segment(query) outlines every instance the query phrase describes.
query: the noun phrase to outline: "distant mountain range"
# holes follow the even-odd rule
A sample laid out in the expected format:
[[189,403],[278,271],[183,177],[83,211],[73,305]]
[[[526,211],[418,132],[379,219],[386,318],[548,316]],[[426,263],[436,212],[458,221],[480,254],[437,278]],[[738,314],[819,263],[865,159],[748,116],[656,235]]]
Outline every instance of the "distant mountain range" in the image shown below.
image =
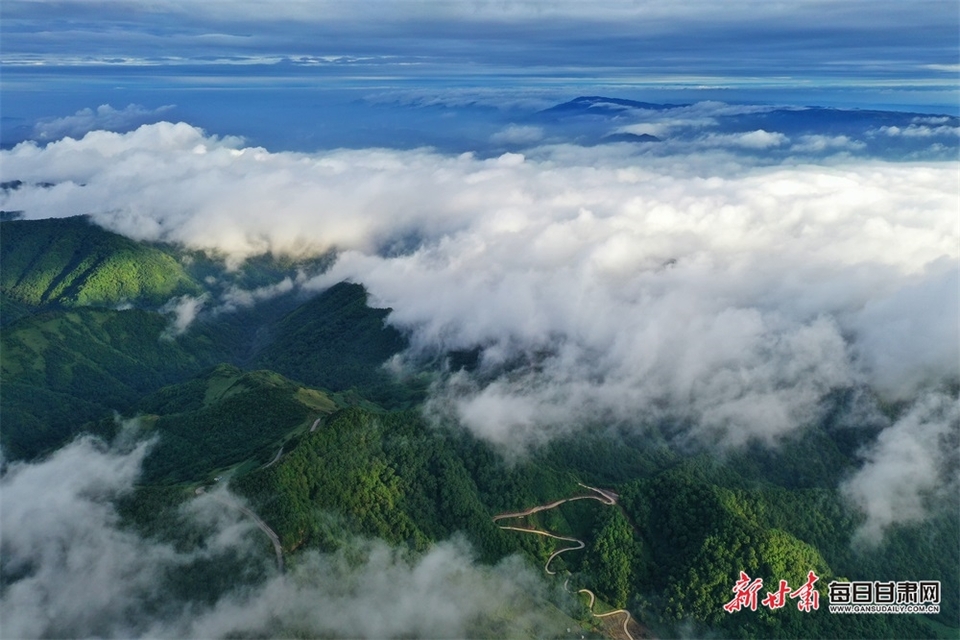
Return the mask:
[[[948,115],[806,106],[731,104],[706,102],[682,104],[662,104],[597,96],[582,96],[529,115],[526,121],[543,127],[546,140],[564,140],[588,145],[611,143],[642,143],[666,140],[682,144],[684,152],[697,145],[725,146],[743,153],[815,155],[840,152],[896,158],[911,153],[924,154],[932,150],[937,154],[944,149],[958,149],[960,118]],[[757,144],[735,138],[732,134],[747,134],[756,131],[778,134],[783,138],[770,138],[772,144]],[[670,153],[670,148],[656,149],[656,153]]]
[[687,104],[661,104],[598,96],[580,96],[568,102],[559,104],[539,112],[542,115],[557,116],[590,114],[591,115],[612,116],[620,114],[629,109],[635,109],[659,111],[691,106]]
[[[262,145],[273,151],[288,149],[314,151],[319,149],[385,147],[408,149],[427,146],[449,153],[473,152],[486,155],[520,151],[542,145],[569,144],[586,146],[639,143],[636,151],[652,154],[686,153],[702,148],[722,148],[742,155],[811,158],[840,154],[901,160],[905,157],[945,159],[955,158],[960,147],[960,118],[946,114],[825,107],[813,105],[701,102],[663,103],[603,96],[582,96],[545,108],[497,103],[483,100],[427,98],[378,99],[374,97],[354,103],[347,112],[338,111],[336,116],[358,126],[285,127],[262,122],[255,134],[243,131],[217,131],[224,135],[244,135],[253,145]],[[37,134],[31,127],[24,125],[7,131],[1,146],[8,148]],[[761,145],[756,139],[744,141],[729,136],[757,131],[773,134]],[[180,119],[175,111],[160,110],[149,121]],[[669,144],[649,145],[655,138]],[[117,130],[127,131],[134,127],[133,123]],[[16,188],[15,179],[3,188]],[[71,136],[80,137],[84,131],[73,131]],[[91,120],[92,129],[104,125]],[[38,144],[47,144],[47,139],[35,139]],[[517,126],[526,128],[517,136]]]

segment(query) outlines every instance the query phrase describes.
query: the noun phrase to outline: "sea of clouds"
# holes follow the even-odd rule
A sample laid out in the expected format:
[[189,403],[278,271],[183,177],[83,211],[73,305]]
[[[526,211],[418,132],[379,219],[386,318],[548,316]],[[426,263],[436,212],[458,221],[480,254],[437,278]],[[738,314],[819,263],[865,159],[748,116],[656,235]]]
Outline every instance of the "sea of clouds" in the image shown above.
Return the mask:
[[[929,407],[954,404],[960,365],[958,310],[960,240],[958,161],[889,161],[845,155],[770,158],[764,151],[780,134],[758,130],[748,135],[707,137],[669,153],[645,153],[643,145],[544,144],[494,157],[387,148],[294,153],[245,146],[241,139],[213,137],[187,124],[162,122],[124,133],[98,131],[41,145],[27,142],[3,153],[4,176],[26,184],[2,195],[2,209],[23,211],[26,218],[87,214],[107,228],[138,239],[169,241],[226,254],[234,264],[259,253],[310,255],[336,249],[338,257],[328,272],[281,287],[318,291],[345,279],[365,284],[373,304],[393,308],[389,321],[410,336],[411,349],[390,364],[401,371],[454,349],[480,349],[480,365],[475,372],[448,372],[435,383],[427,411],[451,418],[492,442],[523,449],[590,424],[616,424],[639,429],[666,419],[683,426],[687,438],[710,446],[735,447],[757,440],[772,446],[822,416],[824,398],[834,389],[867,389],[877,403],[903,402],[903,416],[891,419],[844,490],[869,516],[865,531],[879,532],[890,523],[917,517],[877,498],[878,478],[896,478],[906,499],[955,481],[949,462],[956,453],[957,413]],[[905,437],[917,452],[904,460],[885,453]],[[174,301],[185,309],[176,331],[185,330],[198,309],[195,301]],[[802,143],[832,149],[828,137]]]

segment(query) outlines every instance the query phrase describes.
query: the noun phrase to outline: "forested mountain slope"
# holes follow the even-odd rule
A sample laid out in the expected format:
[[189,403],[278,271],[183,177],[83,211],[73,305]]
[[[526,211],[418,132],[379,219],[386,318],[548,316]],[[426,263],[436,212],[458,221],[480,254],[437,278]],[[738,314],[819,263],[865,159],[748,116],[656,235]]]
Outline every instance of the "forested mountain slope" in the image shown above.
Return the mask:
[[[2,444],[8,458],[31,458],[56,447],[105,416],[136,411],[139,398],[166,385],[181,382],[220,362],[273,369],[317,387],[340,391],[363,387],[377,401],[407,402],[418,394],[392,383],[378,365],[405,346],[401,335],[382,321],[388,311],[367,308],[363,286],[341,284],[311,300],[304,300],[282,285],[299,271],[321,268],[327,258],[296,261],[263,256],[231,271],[217,257],[136,242],[91,224],[85,217],[28,221],[8,220],[0,223],[2,267],[0,271],[0,314],[4,328],[0,341]],[[179,327],[176,305],[189,295],[197,311],[190,332]],[[253,304],[258,287],[278,288],[267,295],[268,304]]]
[[302,387],[273,372],[265,371],[244,372],[229,365],[220,365],[188,382],[164,388],[144,398],[137,406],[141,421],[160,438],[144,465],[144,480],[151,483],[205,480],[233,465],[249,461],[253,464],[268,464],[270,459],[295,445],[298,432],[304,432],[338,407],[335,400],[320,392]]
[[255,360],[257,366],[275,370],[289,377],[316,387],[340,391],[355,388],[363,395],[387,406],[404,405],[422,398],[416,387],[397,385],[390,374],[380,367],[383,363],[407,347],[406,340],[397,329],[384,323],[390,309],[371,309],[367,304],[367,293],[362,285],[344,282],[333,286],[302,305],[278,322],[272,330],[274,336]]
[[160,250],[97,227],[84,217],[29,221],[15,220],[3,222],[0,234],[0,292],[14,301],[29,305],[96,306],[114,306],[123,304],[160,305],[174,296],[201,293],[201,287],[174,257]]
[[180,340],[163,339],[168,319],[157,313],[132,309],[121,311],[103,309],[80,308],[47,312],[30,316],[4,328],[0,341],[0,374],[3,380],[0,408],[3,423],[2,442],[8,456],[31,457],[58,445],[81,429],[84,423],[116,411],[129,411],[144,394],[193,374],[219,360],[219,350],[209,339],[193,336]]

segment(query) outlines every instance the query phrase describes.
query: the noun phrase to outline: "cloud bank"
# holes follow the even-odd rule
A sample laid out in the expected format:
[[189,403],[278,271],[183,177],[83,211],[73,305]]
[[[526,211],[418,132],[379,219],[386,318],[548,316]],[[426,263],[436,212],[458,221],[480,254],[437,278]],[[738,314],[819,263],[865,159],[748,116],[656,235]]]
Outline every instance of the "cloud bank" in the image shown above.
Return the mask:
[[[474,566],[467,546],[457,540],[439,543],[423,556],[413,561],[381,542],[371,542],[352,552],[364,558],[360,564],[347,553],[325,555],[307,552],[290,576],[273,578],[253,594],[224,598],[212,609],[173,627],[165,624],[157,635],[177,635],[183,637],[221,637],[233,634],[295,635],[370,638],[403,637],[488,637],[506,632],[539,636],[546,631],[558,632],[556,624],[534,610],[526,611],[545,590],[535,573],[516,556],[491,568]],[[156,627],[146,634],[155,636]]]
[[[112,501],[131,491],[149,444],[140,444],[126,450],[112,449],[92,438],[82,438],[60,450],[44,462],[10,464],[0,479],[3,498],[0,525],[3,564],[0,597],[0,630],[4,637],[151,637],[322,636],[375,638],[392,637],[456,637],[502,635],[502,624],[519,633],[539,633],[551,631],[550,621],[536,612],[544,592],[538,574],[514,556],[491,568],[474,564],[468,547],[459,539],[440,543],[420,557],[410,557],[379,542],[359,541],[343,552],[333,554],[303,553],[287,575],[271,572],[262,534],[236,510],[207,494],[190,500],[182,509],[185,525],[204,530],[204,544],[187,551],[172,544],[144,538],[121,526]],[[176,586],[198,561],[231,577],[218,592],[213,579],[201,597],[178,598]],[[266,580],[252,582],[229,574],[241,567],[240,574],[255,566],[268,574]]]
[[928,385],[958,378],[957,294],[958,188],[957,162],[891,162],[869,159],[770,163],[762,148],[783,143],[782,134],[758,129],[737,139],[732,149],[716,147],[716,139],[674,154],[647,155],[626,144],[590,148],[556,144],[493,157],[373,149],[302,154],[245,147],[237,139],[212,137],[186,124],[159,123],[125,134],[97,132],[40,146],[26,142],[3,154],[5,173],[28,184],[54,183],[53,188],[26,187],[4,194],[3,209],[25,210],[27,218],[88,213],[100,224],[135,238],[172,241],[227,253],[237,259],[269,251],[301,255],[337,249],[340,255],[330,271],[298,286],[319,290],[346,278],[366,284],[376,304],[393,308],[389,321],[411,336],[410,363],[453,349],[481,349],[480,371],[453,374],[436,385],[433,404],[488,439],[508,444],[531,443],[591,420],[643,423],[671,418],[707,442],[737,445],[754,438],[770,443],[817,418],[821,398],[833,389],[865,384],[896,399],[910,399]]
[[198,297],[186,295],[172,299],[159,310],[172,316],[170,324],[161,336],[165,339],[171,339],[184,333],[197,317],[207,301],[208,297],[206,294]]

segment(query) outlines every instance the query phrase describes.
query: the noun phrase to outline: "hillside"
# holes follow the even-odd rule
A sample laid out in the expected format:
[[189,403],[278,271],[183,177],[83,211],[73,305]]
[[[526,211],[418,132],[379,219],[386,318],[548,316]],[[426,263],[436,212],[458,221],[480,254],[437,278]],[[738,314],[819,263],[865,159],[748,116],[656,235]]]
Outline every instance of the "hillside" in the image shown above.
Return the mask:
[[220,365],[189,381],[164,388],[144,398],[137,406],[138,413],[151,432],[159,435],[159,442],[145,462],[144,477],[145,482],[175,482],[203,480],[232,466],[249,460],[265,465],[280,448],[291,448],[290,439],[336,409],[338,403],[323,393],[302,387],[270,371],[245,372],[231,365]]
[[0,414],[3,424],[2,441],[5,452],[14,458],[31,457],[61,444],[80,430],[85,422],[119,411],[130,410],[144,394],[193,374],[221,359],[222,351],[214,341],[200,334],[176,341],[162,338],[169,320],[161,314],[133,309],[118,311],[105,309],[79,308],[44,313],[27,317],[5,328],[0,338],[0,374],[3,380],[3,392],[0,396]]
[[[578,482],[613,472],[630,480],[602,484],[620,494],[619,509],[591,500],[572,502],[509,523],[586,541],[585,549],[552,559],[551,568],[569,577],[571,584],[591,589],[611,607],[627,607],[642,614],[643,624],[667,634],[679,624],[700,633],[719,632],[726,637],[934,637],[934,628],[911,616],[836,616],[822,610],[807,614],[792,608],[733,617],[722,610],[740,569],[772,586],[780,579],[799,585],[811,569],[818,575],[824,600],[826,584],[835,579],[859,579],[881,574],[904,580],[920,566],[947,591],[959,587],[953,567],[960,559],[952,544],[958,524],[955,517],[945,517],[923,527],[895,530],[877,553],[865,558],[848,543],[860,520],[850,514],[836,489],[812,487],[821,481],[812,477],[791,488],[762,479],[763,473],[704,455],[689,457],[666,453],[659,445],[599,438],[581,443],[574,438],[521,461],[507,464],[489,445],[461,434],[432,430],[416,412],[377,413],[352,407],[335,413],[286,449],[277,463],[234,479],[233,487],[250,498],[260,514],[276,531],[287,554],[309,549],[336,550],[352,535],[381,538],[402,546],[421,550],[460,531],[469,538],[482,558],[491,562],[519,550],[541,565],[568,542],[501,529],[491,517],[588,493]],[[801,440],[773,457],[783,467],[805,466],[818,455]],[[958,611],[951,603],[938,618],[947,624]]]
[[312,386],[337,391],[354,389],[367,398],[387,406],[402,406],[422,398],[422,388],[397,385],[380,366],[392,356],[407,348],[406,340],[398,331],[384,322],[390,309],[372,309],[367,304],[367,293],[362,285],[343,282],[333,286],[288,314],[271,329],[272,338],[255,360],[255,366],[273,370]]
[[[248,290],[273,286],[301,272],[310,273],[324,267],[329,257],[295,260],[265,256],[250,261],[240,269],[227,269],[224,259],[171,246],[160,247],[134,241],[91,224],[85,216],[61,219],[10,220],[0,223],[0,314],[3,326],[0,350],[3,392],[0,396],[0,414],[4,427],[0,437],[6,457],[31,458],[55,448],[105,416],[133,411],[141,397],[167,385],[184,381],[216,363],[246,364],[276,334],[283,341],[291,328],[273,326],[304,300],[283,290],[266,305],[234,304],[227,313],[201,318],[187,335],[170,336],[172,317],[162,306],[180,295],[200,295],[211,301],[221,295],[232,301]],[[356,383],[338,384],[336,376],[321,377],[331,388],[346,388]],[[351,310],[353,321],[363,315],[365,307]],[[362,331],[353,337],[362,342],[371,336]]]
[[115,306],[123,304],[158,306],[177,295],[198,294],[202,288],[185,271],[182,265],[173,257],[157,249],[94,226],[85,216],[31,221],[16,220],[0,222],[0,293],[11,300],[27,305],[96,306]]
[[[416,412],[376,413],[354,407],[337,412],[314,432],[309,433],[273,467],[256,471],[237,480],[236,487],[260,505],[265,518],[274,525],[285,547],[291,551],[306,545],[327,549],[336,548],[343,534],[339,529],[421,549],[461,531],[472,540],[483,557],[495,561],[518,547],[490,520],[494,510],[517,508],[577,490],[572,476],[543,465],[527,464],[509,467],[486,445],[465,437],[432,431]],[[318,511],[337,515],[336,525],[314,516]]]

